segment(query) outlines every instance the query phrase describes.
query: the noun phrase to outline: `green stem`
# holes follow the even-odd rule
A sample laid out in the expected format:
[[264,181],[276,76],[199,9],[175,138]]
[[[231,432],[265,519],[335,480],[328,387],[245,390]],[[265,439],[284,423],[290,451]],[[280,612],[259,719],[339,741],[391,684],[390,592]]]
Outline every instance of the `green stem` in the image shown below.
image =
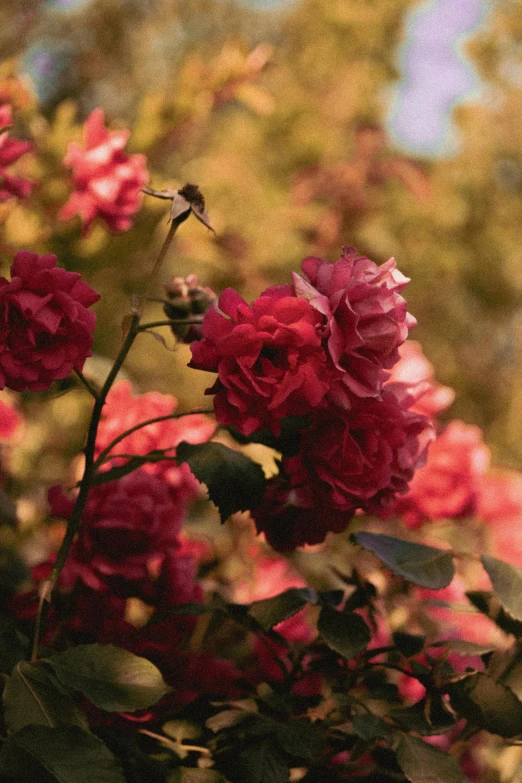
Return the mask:
[[181,325],[202,324],[203,320],[202,316],[197,318],[181,319],[176,319],[160,320],[144,324],[139,327],[139,331],[145,331],[149,329],[161,326]]
[[51,593],[59,578],[80,523],[96,469],[94,457],[97,432],[102,412],[107,396],[118,373],[139,331],[139,314],[135,313],[132,317],[129,328],[118,355],[95,402],[89,427],[85,449],[85,466],[78,493],[63,541],[58,552],[56,560],[50,575],[42,587],[35,627],[31,660],[37,660],[40,629],[42,622],[42,615],[45,602],[50,600]]
[[147,299],[149,295],[156,275],[164,260],[178,227],[181,223],[177,220],[172,220],[170,223],[169,230],[161,248],[152,270],[144,292],[140,298],[143,300]]
[[152,424],[167,420],[180,418],[185,416],[201,414],[208,415],[213,415],[215,410],[203,409],[194,410],[180,413],[173,413],[160,416],[145,420],[130,428],[122,433],[111,442],[98,456],[94,464],[95,469],[99,468],[114,447],[121,441],[129,435],[142,428]]

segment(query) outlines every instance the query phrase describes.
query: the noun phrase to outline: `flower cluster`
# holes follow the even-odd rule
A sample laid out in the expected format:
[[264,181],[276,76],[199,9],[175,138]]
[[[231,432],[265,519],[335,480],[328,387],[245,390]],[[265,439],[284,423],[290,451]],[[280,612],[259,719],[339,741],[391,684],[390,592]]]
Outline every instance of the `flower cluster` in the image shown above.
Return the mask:
[[36,391],[47,389],[54,380],[66,378],[73,370],[81,371],[86,358],[91,355],[96,316],[88,308],[99,299],[99,295],[82,280],[80,274],[66,271],[58,267],[56,256],[49,254],[40,256],[33,252],[19,251],[11,267],[11,281],[0,277],[0,388],[8,387],[17,391],[29,390]]
[[400,359],[399,350],[415,323],[400,293],[408,281],[397,269],[394,258],[380,266],[347,247],[335,264],[314,257],[303,260],[302,275],[294,275],[294,284],[269,288],[250,306],[229,288],[219,297],[219,311],[211,308],[204,317],[202,340],[192,345],[192,367],[218,373],[216,383],[206,392],[213,394],[217,420],[247,436],[267,428],[277,438],[285,417],[302,417],[298,430],[300,445],[296,454],[283,453],[280,475],[269,482],[265,500],[252,514],[257,526],[275,548],[285,552],[305,543],[319,543],[329,531],[341,532],[357,509],[375,512],[406,492],[415,470],[421,463],[434,433],[429,417],[413,405],[433,387],[426,373],[411,386],[398,379],[390,383],[390,372]]
[[67,219],[79,213],[86,231],[97,216],[104,219],[112,231],[124,231],[130,228],[133,217],[140,205],[140,190],[148,179],[145,156],[141,154],[128,154],[123,151],[130,135],[129,130],[111,131],[107,130],[104,123],[104,111],[98,107],[89,116],[85,124],[85,143],[83,147],[73,142],[68,145],[67,153],[63,163],[73,169],[74,191],[60,212],[60,218]]
[[16,162],[25,154],[31,150],[33,145],[28,141],[24,141],[10,137],[8,128],[12,123],[12,110],[10,105],[0,101],[0,203],[12,197],[27,198],[35,184],[26,179],[12,175],[6,169]]

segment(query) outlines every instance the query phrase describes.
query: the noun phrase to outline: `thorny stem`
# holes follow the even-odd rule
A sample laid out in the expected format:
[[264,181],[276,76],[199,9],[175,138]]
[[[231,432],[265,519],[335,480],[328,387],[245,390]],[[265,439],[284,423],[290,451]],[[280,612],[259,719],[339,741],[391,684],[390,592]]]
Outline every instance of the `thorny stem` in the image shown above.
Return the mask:
[[96,470],[104,461],[114,447],[121,441],[136,431],[146,426],[170,419],[177,419],[185,416],[201,414],[210,415],[214,414],[214,409],[195,409],[195,410],[178,413],[172,413],[153,418],[143,421],[123,432],[110,443],[98,456],[94,464]]
[[107,396],[118,373],[137,335],[140,317],[138,313],[133,313],[127,334],[118,355],[95,402],[89,427],[85,449],[85,466],[78,495],[61,545],[54,565],[49,577],[43,584],[41,589],[32,648],[31,661],[36,661],[38,654],[38,646],[44,603],[49,600],[53,589],[59,578],[80,523],[82,514],[86,504],[96,467],[94,458],[96,437],[103,407]]

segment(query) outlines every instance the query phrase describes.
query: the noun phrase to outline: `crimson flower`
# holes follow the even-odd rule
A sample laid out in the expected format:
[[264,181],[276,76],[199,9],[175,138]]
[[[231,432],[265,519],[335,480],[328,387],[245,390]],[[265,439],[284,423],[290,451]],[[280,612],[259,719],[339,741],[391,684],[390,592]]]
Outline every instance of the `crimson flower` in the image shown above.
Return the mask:
[[218,373],[218,378],[207,394],[215,394],[214,406],[217,419],[221,424],[232,426],[247,436],[261,427],[267,427],[275,434],[279,434],[281,418],[288,415],[301,415],[320,404],[329,388],[329,372],[320,334],[324,319],[306,300],[287,293],[286,287],[269,289],[249,306],[232,288],[224,290],[219,300],[219,308],[227,317],[214,308],[207,310],[203,323],[203,339],[191,344],[192,356],[191,367]]
[[46,390],[55,379],[64,379],[73,369],[81,372],[86,358],[90,356],[96,315],[87,309],[99,299],[99,295],[82,280],[80,275],[57,267],[57,257],[51,254],[43,255],[21,250],[16,255],[11,270],[11,281],[0,277],[0,388],[8,387],[17,391],[28,389],[32,391]]
[[123,151],[130,135],[129,130],[110,131],[106,129],[104,122],[104,111],[98,107],[89,116],[85,124],[85,146],[72,142],[68,146],[64,164],[72,168],[74,189],[68,201],[59,213],[60,219],[67,219],[78,213],[83,221],[84,231],[88,229],[94,219],[100,217],[105,220],[109,228],[114,231],[124,231],[130,228],[133,218],[141,203],[140,191],[148,179],[145,156],[141,154],[128,154]]

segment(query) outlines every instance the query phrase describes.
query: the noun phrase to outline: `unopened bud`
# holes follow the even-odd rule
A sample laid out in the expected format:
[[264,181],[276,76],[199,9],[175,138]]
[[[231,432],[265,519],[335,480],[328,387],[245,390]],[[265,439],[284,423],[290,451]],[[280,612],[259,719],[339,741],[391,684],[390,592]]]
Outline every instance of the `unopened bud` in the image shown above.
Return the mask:
[[201,324],[205,311],[216,302],[217,298],[215,293],[208,287],[199,285],[197,275],[191,274],[187,278],[175,277],[164,287],[168,301],[164,305],[164,311],[168,319],[175,321],[180,320],[202,319],[200,322],[186,324],[172,323],[171,328],[177,339],[185,343],[189,343],[203,338]]

